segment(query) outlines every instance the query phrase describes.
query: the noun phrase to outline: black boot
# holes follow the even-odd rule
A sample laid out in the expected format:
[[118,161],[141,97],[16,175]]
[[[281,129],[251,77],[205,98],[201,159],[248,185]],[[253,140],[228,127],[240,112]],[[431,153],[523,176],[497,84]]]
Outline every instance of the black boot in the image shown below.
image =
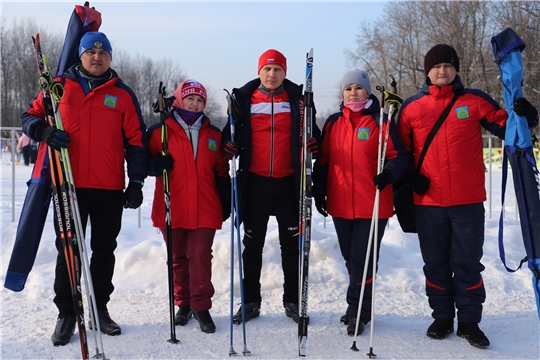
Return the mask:
[[348,325],[350,321],[351,316],[346,314],[345,314],[340,317],[340,323],[344,325]]
[[[116,322],[112,320],[107,309],[98,309],[98,313],[100,329],[102,333],[112,336],[121,335],[121,328]],[[89,329],[93,330],[92,323],[90,320],[89,325]]]
[[74,332],[75,328],[76,320],[75,316],[69,316],[62,318],[58,318],[54,332],[51,337],[52,342],[54,346],[62,346],[67,344],[70,340]]
[[479,328],[477,323],[471,322],[458,322],[457,336],[461,337],[468,340],[469,344],[476,347],[481,348],[485,348],[491,344],[488,339],[485,335]]
[[196,311],[193,312],[194,316],[197,320],[199,323],[201,331],[208,334],[213,333],[216,331],[216,327],[208,310],[200,312]]
[[454,319],[435,319],[428,329],[426,335],[433,339],[441,340],[445,338],[447,334],[453,333],[454,330],[453,325]]
[[[357,320],[356,322],[356,317],[352,316],[349,316],[349,321],[347,327],[347,334],[350,336],[354,336],[356,330],[356,326]],[[357,335],[361,335],[363,333],[365,326],[364,322],[360,320],[358,324],[358,330]]]
[[[299,321],[299,309],[298,304],[294,303],[284,303],[285,312],[287,316],[292,318],[294,322],[298,323]],[[309,316],[307,316],[307,324],[309,324],[309,320],[310,320]]]
[[[255,318],[259,317],[260,313],[260,308],[261,304],[259,303],[248,303],[244,305],[245,307],[245,311],[244,309],[245,315],[245,320],[246,322],[253,318]],[[242,307],[240,307],[237,312],[233,317],[233,323],[238,325],[242,323]]]
[[175,316],[175,325],[179,325],[182,326],[186,325],[188,321],[189,321],[193,314],[193,310],[188,306],[180,306]]

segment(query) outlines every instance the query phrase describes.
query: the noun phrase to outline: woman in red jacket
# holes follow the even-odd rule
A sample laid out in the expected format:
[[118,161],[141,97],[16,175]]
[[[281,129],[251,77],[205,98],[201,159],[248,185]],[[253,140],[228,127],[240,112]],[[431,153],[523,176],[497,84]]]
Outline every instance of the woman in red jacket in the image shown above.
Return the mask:
[[201,330],[206,333],[214,333],[216,328],[209,311],[214,290],[211,280],[212,258],[212,246],[215,232],[230,215],[230,178],[228,172],[228,162],[221,154],[221,131],[212,125],[203,112],[206,106],[207,95],[203,85],[193,80],[185,80],[177,89],[174,94],[173,110],[167,115],[168,155],[162,156],[162,143],[161,124],[156,124],[148,129],[149,175],[157,176],[151,217],[154,226],[160,229],[165,239],[166,233],[163,174],[164,169],[168,171],[170,190],[170,208],[172,231],[172,249],[175,305],[180,306],[174,320],[177,325],[185,325],[193,315],[199,322]]
[[[341,322],[347,325],[347,334],[353,336],[355,331],[363,274],[376,192],[376,186],[380,191],[377,252],[388,220],[393,213],[392,183],[400,177],[407,164],[407,155],[394,125],[390,127],[384,166],[384,170],[378,175],[379,129],[385,130],[392,123],[383,118],[381,127],[379,101],[371,92],[369,76],[365,71],[354,70],[345,74],[341,82],[343,101],[340,112],[330,116],[324,126],[322,136],[322,151],[315,164],[313,192],[317,209],[323,216],[332,215],[340,247],[350,279],[346,297],[348,305],[345,315],[341,317]],[[372,254],[369,254],[369,264],[358,327],[358,334],[362,333],[364,327],[371,319]]]

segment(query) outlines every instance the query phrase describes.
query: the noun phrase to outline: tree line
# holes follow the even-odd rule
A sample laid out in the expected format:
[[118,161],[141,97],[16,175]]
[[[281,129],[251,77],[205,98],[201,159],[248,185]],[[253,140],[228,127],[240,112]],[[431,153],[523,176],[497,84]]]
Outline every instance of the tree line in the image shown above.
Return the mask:
[[[52,33],[42,26],[38,26],[33,18],[24,18],[20,20],[16,19],[9,25],[3,21],[0,28],[0,41],[2,48],[2,55],[0,60],[1,72],[1,118],[3,127],[20,127],[20,117],[38,90],[38,73],[35,52],[31,38],[39,32],[41,40],[41,47],[51,71],[55,74],[64,41],[64,35]],[[132,88],[138,98],[144,120],[147,126],[160,121],[160,116],[153,111],[152,105],[157,99],[159,80],[163,81],[167,91],[167,95],[171,96],[179,84],[187,78],[178,64],[170,60],[154,60],[149,57],[138,54],[134,56],[129,54],[121,49],[115,49],[113,62],[111,66],[125,83]],[[213,100],[212,88],[206,87],[209,96],[205,112],[212,120],[213,124],[221,128],[227,121],[226,116],[219,103]]]
[[370,75],[372,84],[384,85],[388,88],[390,73],[395,77],[400,95],[405,98],[417,93],[426,79],[423,66],[424,56],[431,47],[441,42],[454,46],[460,58],[460,76],[465,87],[477,88],[489,94],[504,107],[503,94],[499,67],[495,64],[490,38],[508,27],[513,28],[527,46],[522,53],[524,69],[523,90],[524,96],[535,106],[540,107],[540,2],[536,1],[398,1],[387,3],[384,8],[385,15],[373,22],[362,22],[357,36],[355,50],[346,50],[346,55],[352,64],[367,71]]
[[[540,15],[540,1],[392,1],[385,5],[384,15],[377,19],[361,23],[356,38],[354,50],[345,50],[345,54],[352,66],[366,70],[370,74],[372,85],[384,85],[388,87],[390,73],[396,78],[399,95],[405,98],[418,92],[426,78],[423,67],[424,54],[435,44],[444,43],[454,46],[460,57],[460,76],[465,86],[479,89],[489,94],[504,107],[502,85],[499,77],[500,71],[494,61],[490,39],[508,26],[515,30],[527,45],[523,53],[524,74],[523,87],[524,96],[536,106],[540,106]],[[32,18],[27,18],[8,24],[2,22],[0,29],[0,41],[2,45],[1,70],[1,112],[2,126],[20,126],[20,116],[37,91],[37,70],[31,36],[39,32],[42,38],[42,46],[52,69],[56,69],[63,42],[63,36],[51,33],[42,27],[38,27]],[[152,104],[156,99],[158,85],[155,79],[163,79],[170,95],[186,77],[179,65],[169,60],[154,60],[143,55],[130,55],[120,49],[115,50],[115,57],[112,67],[134,91],[138,97],[147,126],[159,121],[159,116],[152,111]],[[219,103],[213,100],[212,89],[208,88],[209,98],[206,113],[220,129],[226,122],[225,114]],[[324,123],[324,114],[319,114],[318,123]],[[336,94],[336,102],[340,102],[342,94]]]

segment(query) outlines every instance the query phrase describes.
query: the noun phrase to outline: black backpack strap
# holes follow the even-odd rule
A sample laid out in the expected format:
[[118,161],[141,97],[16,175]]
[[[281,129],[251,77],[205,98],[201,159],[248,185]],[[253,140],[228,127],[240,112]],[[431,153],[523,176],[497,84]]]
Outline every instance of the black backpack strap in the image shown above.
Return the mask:
[[418,164],[416,167],[419,173],[429,146],[434,138],[436,134],[442,125],[442,124],[447,117],[450,111],[457,99],[461,94],[462,89],[458,89],[455,93],[453,98],[449,105],[445,109],[433,127],[428,136],[426,140],[423,148],[419,158]]

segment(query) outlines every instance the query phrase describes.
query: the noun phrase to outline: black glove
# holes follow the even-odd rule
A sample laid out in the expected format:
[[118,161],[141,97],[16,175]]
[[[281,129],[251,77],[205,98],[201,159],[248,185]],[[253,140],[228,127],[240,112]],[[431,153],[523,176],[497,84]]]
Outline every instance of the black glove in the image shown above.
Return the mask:
[[227,202],[222,202],[223,220],[224,223],[230,216],[231,214],[231,202],[225,201]]
[[[175,99],[174,95],[170,97],[164,97],[163,100],[164,105],[163,103],[164,109],[162,110],[166,113],[168,113],[170,110]],[[158,100],[154,103],[152,103],[152,108],[155,114],[160,112],[159,105],[159,100]]]
[[122,200],[124,204],[124,208],[127,209],[127,208],[136,209],[142,204],[143,199],[142,184],[136,182],[130,181],[123,195],[123,199]]
[[393,176],[392,174],[389,170],[385,169],[379,174],[377,175],[373,178],[374,185],[381,191],[388,185],[393,183]]
[[236,98],[234,94],[231,97],[231,103],[232,113],[234,120],[237,120],[241,118],[243,114],[241,105],[240,104]]
[[418,173],[414,173],[414,174],[408,177],[407,181],[411,187],[413,191],[419,195],[425,194],[424,193],[428,190],[430,182],[430,179],[423,175]]
[[168,154],[164,156],[157,156],[155,157],[156,159],[154,163],[154,171],[156,175],[158,175],[162,174],[164,170],[165,170],[169,171],[173,169],[173,166],[174,160],[170,154]]
[[325,217],[329,216],[328,215],[327,211],[327,207],[326,196],[324,195],[316,195],[314,196],[316,207],[319,213]]
[[230,160],[234,159],[238,152],[238,147],[235,142],[229,141],[225,144],[224,150],[223,148],[223,155],[226,159]]
[[383,93],[383,98],[384,102],[390,105],[394,105],[394,106],[396,109],[402,104],[403,100],[401,97],[396,94],[390,92],[386,90],[384,90]]
[[529,101],[524,98],[517,98],[514,103],[514,107],[513,109],[516,114],[520,116],[524,116],[527,119],[529,127],[532,128],[536,127],[538,124],[538,111]]
[[312,158],[315,159],[317,158],[318,154],[318,147],[316,139],[312,137],[313,138],[309,139],[306,145],[308,151],[312,154]]
[[55,150],[60,150],[60,148],[67,148],[70,142],[69,135],[68,133],[62,130],[58,130],[55,126],[42,125],[38,130],[36,135],[40,140],[44,142],[50,147]]

